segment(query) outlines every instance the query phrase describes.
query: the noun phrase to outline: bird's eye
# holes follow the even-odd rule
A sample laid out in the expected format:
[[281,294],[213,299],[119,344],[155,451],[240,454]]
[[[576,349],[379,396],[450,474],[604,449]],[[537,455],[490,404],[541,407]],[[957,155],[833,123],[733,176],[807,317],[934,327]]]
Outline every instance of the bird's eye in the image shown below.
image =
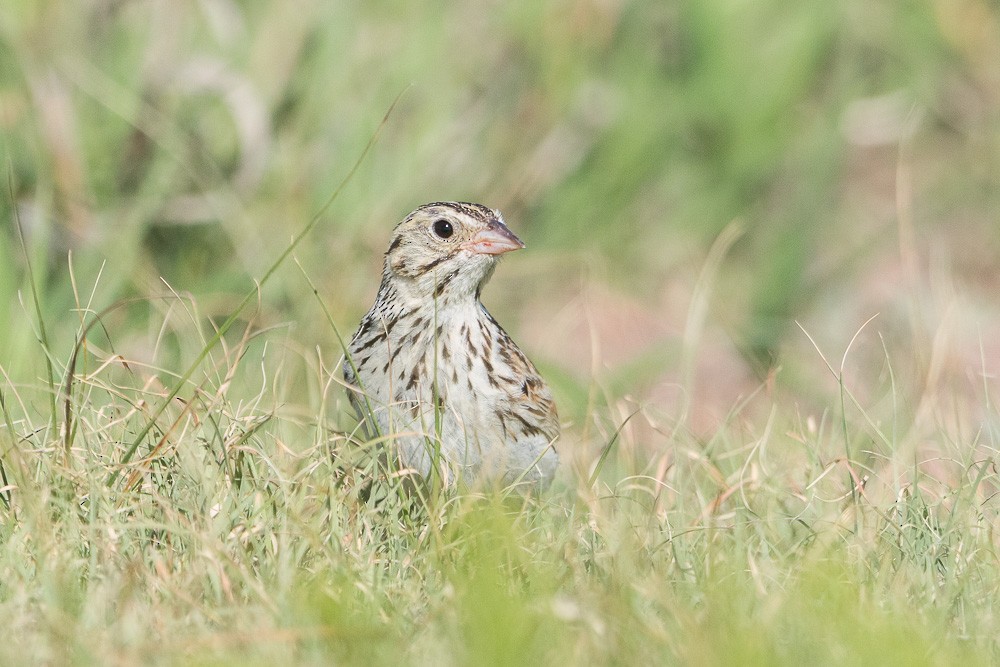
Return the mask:
[[452,224],[444,219],[438,219],[433,224],[434,233],[439,237],[443,239],[449,238],[454,232]]

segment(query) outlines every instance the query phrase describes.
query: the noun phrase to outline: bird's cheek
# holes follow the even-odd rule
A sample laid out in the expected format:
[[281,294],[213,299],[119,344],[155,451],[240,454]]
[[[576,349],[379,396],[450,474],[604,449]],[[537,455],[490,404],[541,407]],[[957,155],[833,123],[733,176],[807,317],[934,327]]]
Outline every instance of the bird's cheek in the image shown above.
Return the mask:
[[390,268],[396,275],[404,277],[413,277],[413,262],[412,264],[405,255],[400,254],[390,259]]

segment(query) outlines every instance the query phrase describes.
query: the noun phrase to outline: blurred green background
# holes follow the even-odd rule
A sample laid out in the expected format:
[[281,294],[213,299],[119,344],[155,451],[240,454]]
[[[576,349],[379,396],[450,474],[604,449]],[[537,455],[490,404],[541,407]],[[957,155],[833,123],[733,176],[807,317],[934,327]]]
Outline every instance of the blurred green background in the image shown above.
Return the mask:
[[[379,663],[569,662],[724,664],[970,664],[996,662],[998,382],[1000,355],[1000,5],[996,0],[758,0],[433,2],[296,0],[1,0],[0,28],[0,620],[12,640],[0,646],[0,662],[166,664]],[[365,503],[344,393],[339,386],[337,329],[349,336],[373,299],[390,230],[410,209],[443,199],[474,200],[500,209],[528,249],[506,256],[483,299],[553,386],[563,423],[561,481],[518,511],[461,492],[411,513],[407,502]],[[293,254],[255,293],[256,286],[345,178],[398,98],[361,167]],[[216,346],[211,336],[236,311],[240,318]]]
[[[669,404],[684,361],[684,333],[711,245],[731,222],[743,231],[712,277],[706,324],[698,332],[696,408],[708,424],[780,366],[779,382],[806,396],[826,370],[793,321],[797,320],[838,358],[860,324],[876,313],[891,348],[923,349],[960,293],[984,360],[1000,359],[1000,220],[1000,5],[991,0],[742,2],[738,1],[354,2],[116,1],[65,2],[18,0],[0,8],[0,143],[4,176],[0,223],[0,360],[13,380],[32,383],[39,375],[26,260],[31,258],[53,349],[69,350],[85,309],[99,310],[130,296],[193,294],[201,314],[218,321],[229,313],[343,179],[395,98],[402,94],[372,153],[295,256],[262,291],[256,326],[287,325],[296,344],[337,356],[335,337],[304,277],[313,282],[345,335],[371,303],[389,230],[409,210],[429,200],[473,199],[501,209],[529,249],[508,259],[485,294],[487,303],[555,383],[569,414],[584,411],[587,384],[595,377],[619,393],[635,391]],[[139,359],[154,347],[165,307],[155,299],[121,309],[107,320],[109,347]],[[19,247],[15,218],[25,233],[27,255]],[[921,354],[906,362],[920,372]]]

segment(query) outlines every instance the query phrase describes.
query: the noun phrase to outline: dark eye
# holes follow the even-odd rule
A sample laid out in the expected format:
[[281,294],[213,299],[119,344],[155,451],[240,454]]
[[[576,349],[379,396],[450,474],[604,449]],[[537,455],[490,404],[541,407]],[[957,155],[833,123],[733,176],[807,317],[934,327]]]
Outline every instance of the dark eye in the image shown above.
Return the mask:
[[449,238],[454,232],[452,224],[444,219],[438,219],[433,224],[434,233],[439,237],[443,239]]

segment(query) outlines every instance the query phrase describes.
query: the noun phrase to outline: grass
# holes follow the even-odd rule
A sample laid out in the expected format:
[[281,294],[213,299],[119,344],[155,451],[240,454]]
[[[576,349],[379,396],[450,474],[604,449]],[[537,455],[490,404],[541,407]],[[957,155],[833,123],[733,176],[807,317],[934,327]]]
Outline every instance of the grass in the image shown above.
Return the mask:
[[[593,480],[569,470],[555,490],[524,502],[487,495],[443,493],[421,508],[365,504],[342,466],[345,438],[314,417],[343,398],[326,370],[314,359],[313,372],[289,373],[302,359],[281,350],[283,333],[248,335],[212,351],[172,402],[155,375],[91,348],[76,378],[69,408],[77,415],[73,445],[65,449],[61,414],[35,423],[27,417],[33,388],[6,387],[7,445],[0,617],[12,638],[3,648],[5,662],[181,663],[370,662],[513,664],[540,662],[731,664],[867,663],[920,664],[989,663],[997,650],[992,600],[996,594],[994,464],[957,444],[954,458],[934,457],[953,477],[925,469],[936,462],[902,453],[904,441],[871,442],[873,416],[858,408],[797,423],[776,404],[766,425],[756,433],[740,427],[738,413],[706,441],[679,430],[663,437],[658,456],[642,464],[628,441],[615,448]],[[190,342],[209,338],[194,312],[184,307],[164,328]],[[150,423],[156,405],[166,405],[137,456],[125,465],[130,440]],[[312,404],[286,404],[292,377],[309,377]],[[597,442],[569,442],[591,452]],[[187,354],[202,356],[195,342]]]
[[[997,160],[1000,17],[987,3],[672,3],[514,2],[487,12],[478,4],[305,2],[289,12],[285,3],[17,3],[0,10],[0,139],[4,176],[0,231],[0,614],[2,663],[119,664],[533,664],[989,664],[996,662],[998,385]],[[348,333],[370,302],[390,224],[420,202],[448,198],[480,200],[500,208],[530,249],[505,260],[483,298],[552,382],[565,424],[561,476],[552,491],[523,501],[487,494],[436,491],[416,506],[389,492],[377,507],[364,499],[352,420],[338,377],[339,335]]]
[[[906,416],[893,380],[890,410],[864,405],[843,374],[844,363],[828,362],[840,385],[822,415],[799,416],[775,400],[764,423],[754,425],[748,400],[714,432],[700,438],[678,422],[664,426],[649,405],[619,425],[615,406],[593,403],[594,431],[567,433],[567,465],[556,489],[526,501],[470,493],[438,492],[425,505],[371,504],[358,494],[353,449],[339,429],[344,401],[336,368],[320,356],[299,349],[287,328],[264,329],[253,319],[221,336],[198,311],[196,300],[173,297],[159,313],[149,303],[132,302],[99,317],[86,315],[76,359],[67,351],[50,349],[41,328],[39,347],[51,359],[62,382],[4,383],[3,621],[12,639],[2,648],[5,662],[156,663],[336,662],[523,664],[554,660],[582,663],[801,664],[987,664],[996,656],[995,414],[986,383],[980,397],[986,422],[974,434],[951,431],[946,413],[935,409]],[[114,316],[146,305],[151,351],[148,364],[113,353]],[[938,440],[930,450],[924,441],[930,431]]]

